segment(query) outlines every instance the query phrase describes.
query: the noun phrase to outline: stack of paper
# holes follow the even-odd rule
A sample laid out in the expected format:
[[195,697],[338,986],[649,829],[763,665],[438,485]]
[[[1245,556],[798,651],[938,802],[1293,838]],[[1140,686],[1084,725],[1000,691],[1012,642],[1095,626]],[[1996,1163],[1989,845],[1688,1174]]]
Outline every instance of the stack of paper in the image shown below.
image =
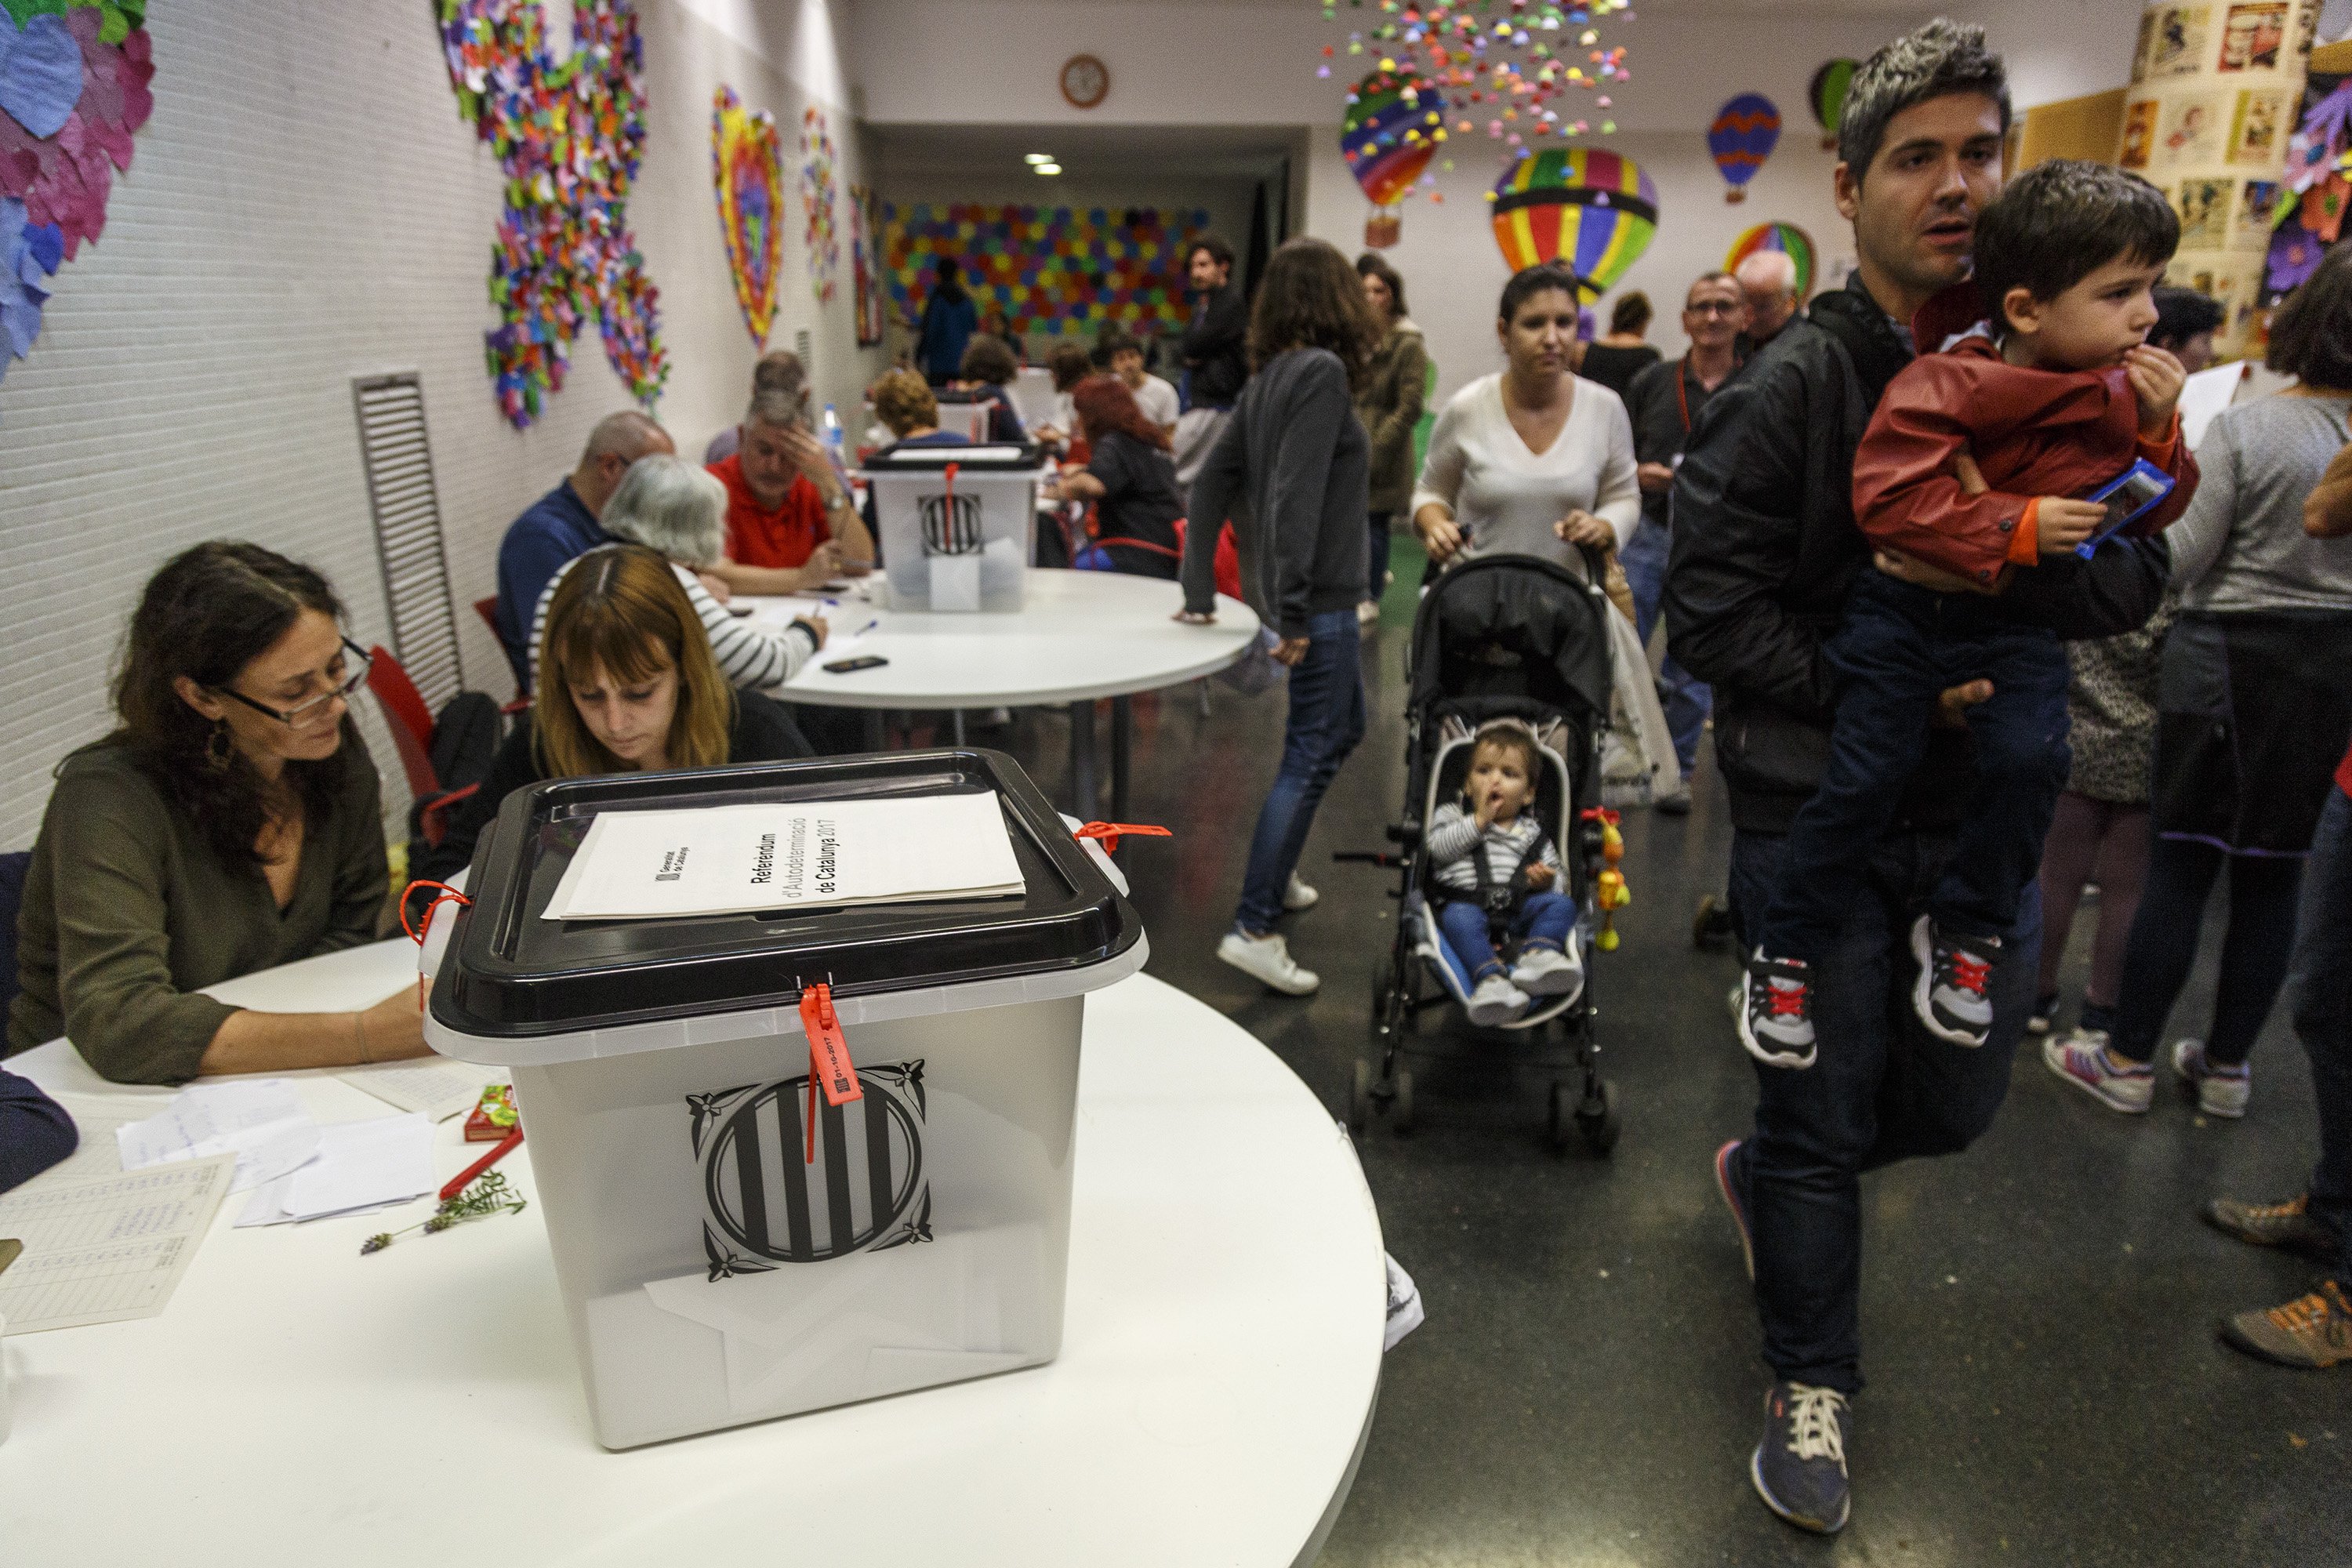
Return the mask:
[[662,811],[607,811],[597,816],[544,911],[544,919],[571,920],[694,916],[938,899],[1017,896],[1026,889],[995,793],[933,796],[754,805]]
[[320,1128],[315,1159],[257,1190],[236,1224],[241,1227],[360,1214],[410,1201],[436,1189],[431,1156],[433,1121],[422,1113],[332,1124]]
[[136,1172],[65,1176],[50,1172],[0,1198],[0,1234],[23,1239],[25,1254],[0,1277],[0,1312],[10,1334],[151,1316],[161,1312],[200,1244],[233,1173],[235,1157],[224,1153]]
[[310,1159],[319,1145],[319,1129],[286,1079],[263,1079],[194,1085],[181,1091],[161,1113],[116,1128],[121,1168],[130,1172],[158,1164],[231,1153],[236,1160],[231,1192],[243,1192],[289,1173]]
[[372,1065],[341,1072],[341,1080],[402,1110],[421,1112],[436,1122],[470,1110],[478,1102],[488,1079],[481,1070],[465,1063],[432,1057],[409,1061]]

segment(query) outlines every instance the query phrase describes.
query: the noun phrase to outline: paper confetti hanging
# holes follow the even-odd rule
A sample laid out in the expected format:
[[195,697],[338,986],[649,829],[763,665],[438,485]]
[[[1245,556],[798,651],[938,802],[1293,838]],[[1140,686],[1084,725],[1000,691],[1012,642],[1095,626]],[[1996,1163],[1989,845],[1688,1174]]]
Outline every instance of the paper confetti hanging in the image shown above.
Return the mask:
[[547,49],[538,0],[436,0],[445,56],[462,116],[491,145],[508,179],[488,286],[501,324],[485,335],[488,362],[503,414],[519,429],[541,414],[545,395],[562,389],[572,342],[589,310],[595,313],[608,361],[645,407],[658,399],[669,370],[658,333],[657,294],[626,224],[625,208],[645,142],[642,45],[631,0],[572,0],[573,51],[559,65]]
[[891,299],[901,315],[910,319],[934,258],[955,258],[982,319],[1001,309],[1015,332],[1089,333],[1114,323],[1138,337],[1181,330],[1188,321],[1181,274],[1188,246],[1210,226],[1206,211],[1166,212],[1148,208],[1086,209],[957,204],[884,207],[883,252]]
[[12,360],[27,356],[41,329],[48,278],[102,232],[114,174],[131,169],[133,136],[153,112],[152,43],[143,26],[145,0],[5,0],[0,6],[0,377]]
[[840,257],[835,216],[837,161],[825,114],[813,106],[804,111],[800,140],[800,196],[805,225],[804,237],[813,292],[819,303],[829,303],[834,297]]
[[1760,252],[1777,252],[1788,255],[1795,267],[1797,297],[1801,302],[1811,296],[1816,254],[1809,236],[1798,226],[1779,222],[1768,222],[1749,227],[1736,239],[1724,262],[1725,271],[1735,270],[1748,256]]
[[850,241],[856,341],[861,348],[883,342],[886,322],[880,263],[876,243],[881,231],[875,195],[871,187],[853,184],[849,188]]
[[1727,203],[1738,203],[1746,198],[1745,187],[1759,171],[1778,142],[1781,121],[1777,107],[1759,94],[1743,93],[1724,103],[1707,132],[1707,143],[1717,166],[1727,184]]
[[774,313],[783,248],[783,183],[780,134],[773,117],[765,110],[746,110],[734,91],[721,85],[714,95],[711,132],[714,190],[724,243],[739,303],[755,346],[764,348]]

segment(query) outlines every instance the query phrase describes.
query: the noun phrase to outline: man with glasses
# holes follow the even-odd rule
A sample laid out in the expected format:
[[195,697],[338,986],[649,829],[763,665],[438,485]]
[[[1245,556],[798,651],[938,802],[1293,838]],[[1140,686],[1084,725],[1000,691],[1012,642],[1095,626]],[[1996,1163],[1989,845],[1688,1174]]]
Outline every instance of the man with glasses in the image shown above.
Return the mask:
[[[1670,496],[1675,469],[1695,420],[1713,395],[1738,368],[1735,342],[1748,316],[1747,307],[1733,275],[1717,270],[1698,278],[1689,289],[1681,323],[1691,346],[1680,360],[1652,364],[1633,376],[1625,399],[1633,431],[1643,515],[1620,556],[1635,602],[1639,637],[1646,647],[1660,616],[1669,549]],[[1660,811],[1678,816],[1690,810],[1689,781],[1711,703],[1710,689],[1684,668],[1668,649],[1659,678],[1660,695],[1679,763],[1681,777],[1675,790],[1660,795],[1654,803]]]
[[530,664],[528,640],[533,611],[545,586],[566,562],[610,541],[597,520],[631,465],[639,458],[653,453],[675,455],[673,439],[652,418],[633,410],[610,415],[594,426],[574,471],[525,510],[508,530],[499,552],[496,630],[520,691],[527,691]]

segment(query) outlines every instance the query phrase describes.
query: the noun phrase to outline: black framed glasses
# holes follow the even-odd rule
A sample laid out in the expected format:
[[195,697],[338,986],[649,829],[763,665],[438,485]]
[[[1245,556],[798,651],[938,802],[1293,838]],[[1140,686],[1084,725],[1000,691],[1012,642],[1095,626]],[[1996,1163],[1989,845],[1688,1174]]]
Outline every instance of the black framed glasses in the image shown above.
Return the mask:
[[1733,316],[1744,308],[1741,302],[1714,300],[1695,302],[1685,307],[1689,313],[1707,315]]
[[372,668],[372,654],[345,637],[341,647],[356,662],[347,662],[345,675],[323,694],[285,710],[269,707],[229,688],[214,688],[218,693],[294,729],[315,722],[333,701],[348,697],[366,682]]

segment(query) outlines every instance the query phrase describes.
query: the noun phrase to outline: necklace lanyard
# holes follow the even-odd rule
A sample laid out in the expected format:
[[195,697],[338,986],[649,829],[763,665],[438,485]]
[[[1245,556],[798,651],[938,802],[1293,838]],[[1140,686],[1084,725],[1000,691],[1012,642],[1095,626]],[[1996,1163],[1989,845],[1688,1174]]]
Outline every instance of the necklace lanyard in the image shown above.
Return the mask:
[[1688,359],[1686,354],[1676,363],[1675,391],[1683,434],[1686,437],[1691,430],[1691,418],[1687,395]]

